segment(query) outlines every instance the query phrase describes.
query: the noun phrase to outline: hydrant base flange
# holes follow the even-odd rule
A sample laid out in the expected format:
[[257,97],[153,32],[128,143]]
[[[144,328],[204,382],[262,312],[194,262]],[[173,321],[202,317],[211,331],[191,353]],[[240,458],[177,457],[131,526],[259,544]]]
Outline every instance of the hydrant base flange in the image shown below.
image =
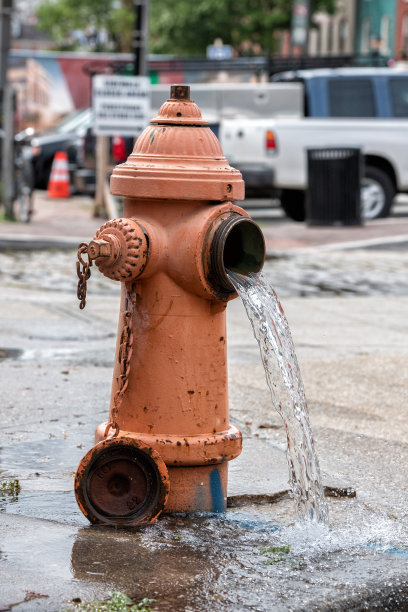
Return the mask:
[[[242,449],[242,433],[234,426],[230,426],[228,430],[216,434],[188,436],[183,437],[172,435],[163,436],[120,431],[118,438],[143,440],[144,444],[160,454],[167,467],[171,484],[170,492],[163,513],[186,512],[221,512],[226,510],[228,470],[228,462],[238,456]],[[95,441],[99,441],[104,434],[107,423],[101,423],[96,430]]]
[[[184,436],[151,434],[119,430],[119,437],[141,441],[148,447],[157,452],[163,460],[168,468],[172,466],[198,466],[212,465],[229,461],[240,455],[242,448],[242,434],[237,427],[231,425],[227,430],[211,434]],[[97,443],[103,440],[108,422],[99,424],[95,432],[95,442]],[[113,429],[109,432],[114,433]]]

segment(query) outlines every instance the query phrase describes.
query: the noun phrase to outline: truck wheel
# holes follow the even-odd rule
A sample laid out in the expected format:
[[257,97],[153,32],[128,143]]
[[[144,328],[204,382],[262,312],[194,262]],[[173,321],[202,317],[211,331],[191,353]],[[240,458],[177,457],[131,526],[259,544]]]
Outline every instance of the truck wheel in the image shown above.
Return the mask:
[[370,220],[378,218],[384,218],[389,216],[395,194],[395,188],[391,179],[385,171],[373,166],[366,166],[361,187],[361,196],[362,216],[364,220]]
[[301,190],[294,190],[282,190],[280,199],[282,207],[287,216],[291,219],[295,221],[301,222],[305,221],[306,216],[305,207],[305,191]]

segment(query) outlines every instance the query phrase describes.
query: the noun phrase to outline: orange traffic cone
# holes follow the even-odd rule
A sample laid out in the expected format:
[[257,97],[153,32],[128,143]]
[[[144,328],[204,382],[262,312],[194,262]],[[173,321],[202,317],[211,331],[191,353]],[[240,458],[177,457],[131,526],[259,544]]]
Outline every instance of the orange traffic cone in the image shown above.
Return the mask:
[[68,166],[68,157],[66,152],[60,151],[55,154],[53,161],[49,180],[47,188],[47,193],[50,198],[65,198],[70,197],[70,184]]

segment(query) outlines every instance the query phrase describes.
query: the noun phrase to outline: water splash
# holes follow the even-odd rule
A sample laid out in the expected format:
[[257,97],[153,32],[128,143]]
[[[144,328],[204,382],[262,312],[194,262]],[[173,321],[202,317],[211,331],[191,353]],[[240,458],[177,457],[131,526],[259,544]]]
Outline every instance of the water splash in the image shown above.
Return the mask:
[[[271,392],[273,405],[280,415],[285,426],[287,439],[287,457],[289,468],[289,483],[297,508],[299,518],[312,520],[325,525],[328,523],[328,512],[320,477],[320,471],[309,420],[305,395],[299,367],[288,323],[276,294],[272,288],[266,284],[261,274],[252,274],[245,276],[235,273],[227,272],[230,279],[241,298],[252,326],[254,334],[259,346],[268,386]],[[273,354],[276,357],[284,384],[289,391],[290,401],[282,404],[277,395],[274,379]]]

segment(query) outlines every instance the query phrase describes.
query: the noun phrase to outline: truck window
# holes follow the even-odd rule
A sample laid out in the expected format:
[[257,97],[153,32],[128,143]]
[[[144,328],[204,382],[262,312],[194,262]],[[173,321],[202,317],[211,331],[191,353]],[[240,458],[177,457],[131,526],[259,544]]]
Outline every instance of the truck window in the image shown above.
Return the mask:
[[398,117],[408,117],[408,78],[391,78],[389,82],[391,101],[393,112],[393,116]]
[[369,79],[345,78],[328,79],[329,107],[329,115],[333,117],[372,117],[376,116],[374,93],[372,83]]

